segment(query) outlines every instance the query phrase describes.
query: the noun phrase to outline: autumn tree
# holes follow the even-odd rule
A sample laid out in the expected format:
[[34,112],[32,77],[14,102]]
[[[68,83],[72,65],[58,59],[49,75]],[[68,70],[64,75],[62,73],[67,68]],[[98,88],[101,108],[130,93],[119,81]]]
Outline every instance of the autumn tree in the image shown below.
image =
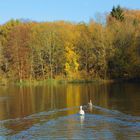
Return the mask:
[[10,68],[9,70],[11,75],[13,79],[18,80],[20,82],[29,78],[30,72],[30,67],[29,60],[30,60],[29,56],[30,52],[29,43],[29,38],[30,26],[27,25],[29,24],[21,24],[12,29],[12,30],[8,37],[7,52],[6,52],[8,60],[9,66],[10,64]]
[[38,23],[29,21],[25,22],[18,20],[12,20],[0,26],[0,74],[1,78],[4,77],[9,80],[21,82],[25,80],[30,80],[63,79],[65,78],[70,79],[91,79],[91,80],[96,78],[101,79],[116,79],[120,78],[127,79],[140,78],[140,19],[140,10],[131,10],[122,8],[119,6],[113,8],[109,15],[107,15],[107,19],[106,23],[102,24],[93,21],[93,20],[88,23],[73,23],[64,21],[50,22],[44,22]]

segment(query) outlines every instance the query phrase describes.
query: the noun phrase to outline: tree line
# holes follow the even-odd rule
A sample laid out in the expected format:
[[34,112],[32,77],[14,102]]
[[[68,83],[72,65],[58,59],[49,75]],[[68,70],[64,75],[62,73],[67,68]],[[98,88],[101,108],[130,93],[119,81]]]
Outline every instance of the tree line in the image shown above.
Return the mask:
[[58,79],[82,79],[86,80],[99,79],[127,79],[140,78],[140,10],[130,10],[122,8],[119,6],[113,7],[111,12],[106,16],[106,24],[103,25],[92,20],[88,23],[73,23],[64,21],[50,22],[26,22],[18,20],[11,20],[4,24],[0,26],[0,82],[4,79],[8,81],[17,81],[21,82],[25,80],[35,80]]

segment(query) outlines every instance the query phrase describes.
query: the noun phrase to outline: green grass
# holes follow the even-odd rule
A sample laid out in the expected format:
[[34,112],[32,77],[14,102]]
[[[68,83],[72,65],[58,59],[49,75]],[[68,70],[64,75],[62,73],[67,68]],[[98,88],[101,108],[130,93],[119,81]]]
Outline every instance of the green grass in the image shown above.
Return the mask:
[[113,81],[114,80],[110,80],[94,79],[47,79],[43,80],[23,80],[22,82],[16,81],[12,81],[12,80],[8,82],[4,80],[1,80],[0,82],[0,86],[7,85],[7,83],[11,85],[24,86],[35,86],[42,85],[57,84],[70,84],[68,83],[73,84],[78,84],[93,83],[109,83]]

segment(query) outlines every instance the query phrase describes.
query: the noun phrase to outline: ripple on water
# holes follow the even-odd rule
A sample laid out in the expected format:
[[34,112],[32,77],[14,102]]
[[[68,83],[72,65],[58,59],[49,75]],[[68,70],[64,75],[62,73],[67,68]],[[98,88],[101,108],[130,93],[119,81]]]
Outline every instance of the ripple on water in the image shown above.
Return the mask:
[[[77,114],[65,116],[58,116],[55,114],[62,112],[64,112],[74,108],[62,109],[57,109],[52,111],[46,112],[41,112],[21,119],[17,119],[13,120],[15,124],[23,121],[31,120],[35,119],[39,119],[39,121],[31,126],[31,127],[22,131],[7,137],[9,137],[12,139],[35,139],[56,138],[65,138],[82,139],[91,138],[96,139],[100,139],[104,138],[105,140],[112,139],[127,139],[128,137],[131,139],[137,139],[140,135],[140,117],[136,116],[127,115],[118,111],[106,109],[98,106],[94,106],[94,108],[106,113],[104,115],[98,114],[89,114],[87,110],[87,112],[85,116],[80,116]],[[8,134],[10,130],[6,130],[4,127],[0,129],[0,132],[6,132],[8,133],[3,135],[6,135]],[[54,118],[48,119],[46,117],[51,115],[55,115],[58,117]],[[12,120],[8,120],[4,122],[0,122],[0,124],[4,123],[3,124],[12,122]]]

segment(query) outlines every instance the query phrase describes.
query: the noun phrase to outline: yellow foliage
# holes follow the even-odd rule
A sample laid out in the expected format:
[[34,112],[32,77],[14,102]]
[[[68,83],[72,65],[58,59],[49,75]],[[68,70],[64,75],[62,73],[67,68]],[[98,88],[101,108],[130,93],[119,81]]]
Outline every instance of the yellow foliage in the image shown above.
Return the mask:
[[65,71],[68,77],[73,78],[76,72],[77,74],[79,66],[78,61],[78,57],[76,53],[74,52],[74,48],[73,44],[72,44],[68,42],[66,42],[66,48],[65,46],[66,54],[66,60],[65,67]]

